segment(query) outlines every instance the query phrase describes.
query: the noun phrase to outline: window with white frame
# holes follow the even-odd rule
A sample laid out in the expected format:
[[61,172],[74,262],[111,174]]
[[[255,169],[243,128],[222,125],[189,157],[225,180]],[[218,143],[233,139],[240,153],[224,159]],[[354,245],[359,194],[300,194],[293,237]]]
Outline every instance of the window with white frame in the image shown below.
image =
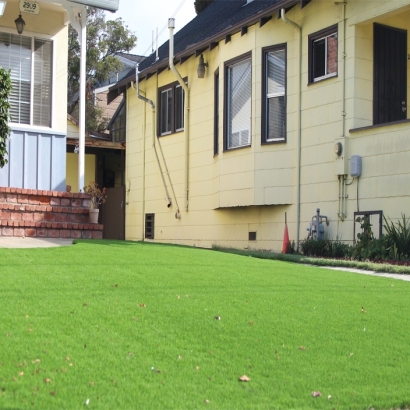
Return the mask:
[[282,142],[286,140],[286,45],[264,48],[262,51],[262,59],[263,63],[262,70],[262,143]]
[[19,35],[4,33],[0,33],[0,66],[10,70],[12,86],[12,92],[9,100],[11,108],[10,109],[11,121],[12,123],[51,127],[52,85],[52,57],[53,45],[51,41]]
[[184,129],[184,90],[178,82],[159,88],[159,105],[158,128],[158,135],[161,136],[181,131]]
[[225,149],[230,149],[248,146],[251,144],[251,113],[252,85],[251,54],[249,53],[225,64],[225,118],[224,137]]
[[309,83],[313,83],[332,77],[337,76],[338,64],[338,34],[337,25],[315,33],[309,36]]

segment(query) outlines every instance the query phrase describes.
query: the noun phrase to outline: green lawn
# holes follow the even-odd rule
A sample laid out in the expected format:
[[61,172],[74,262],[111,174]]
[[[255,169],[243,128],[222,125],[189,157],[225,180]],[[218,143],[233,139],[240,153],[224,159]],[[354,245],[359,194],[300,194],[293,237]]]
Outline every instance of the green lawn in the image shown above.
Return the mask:
[[[401,281],[191,248],[125,242],[85,241],[70,247],[42,249],[0,249],[0,409],[93,409],[285,409],[322,408],[327,409],[410,408],[410,283]],[[252,380],[243,383],[237,379],[245,374]],[[322,397],[312,397],[312,391],[321,391]]]

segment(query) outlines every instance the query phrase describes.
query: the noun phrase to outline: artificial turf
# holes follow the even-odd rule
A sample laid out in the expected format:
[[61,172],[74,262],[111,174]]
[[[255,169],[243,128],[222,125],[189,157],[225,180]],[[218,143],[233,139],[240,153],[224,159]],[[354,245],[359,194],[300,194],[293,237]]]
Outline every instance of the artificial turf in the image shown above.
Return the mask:
[[[198,249],[140,243],[96,241],[92,243],[82,242],[70,247],[42,249],[0,249],[0,409],[78,409],[82,408],[121,409],[287,409],[322,408],[327,409],[410,408],[410,283],[389,279]],[[247,383],[238,380],[243,374],[251,378]],[[312,397],[313,391],[322,393],[319,397]]]

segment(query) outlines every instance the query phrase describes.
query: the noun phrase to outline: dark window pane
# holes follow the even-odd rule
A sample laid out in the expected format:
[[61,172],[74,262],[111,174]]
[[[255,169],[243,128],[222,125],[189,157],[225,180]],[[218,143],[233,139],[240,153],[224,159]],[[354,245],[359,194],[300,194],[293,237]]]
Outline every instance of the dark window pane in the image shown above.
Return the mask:
[[315,79],[324,76],[326,73],[325,69],[326,53],[326,39],[322,39],[315,41],[313,44],[313,78]]
[[163,134],[171,132],[171,123],[172,115],[171,117],[172,109],[172,89],[161,92],[161,96],[160,129],[160,133]]
[[285,109],[285,96],[280,96],[282,97],[277,97],[268,99],[268,131],[267,140],[280,139],[284,139],[285,137],[286,114]]
[[176,130],[180,130],[184,128],[184,92],[181,86],[177,86],[175,89],[175,128]]

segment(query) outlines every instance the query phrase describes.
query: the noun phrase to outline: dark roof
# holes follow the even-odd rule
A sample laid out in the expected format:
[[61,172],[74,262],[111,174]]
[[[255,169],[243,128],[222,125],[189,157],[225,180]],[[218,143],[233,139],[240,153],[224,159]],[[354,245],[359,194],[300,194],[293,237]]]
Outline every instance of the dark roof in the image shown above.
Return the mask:
[[148,57],[144,56],[132,54],[121,52],[117,52],[116,55],[117,56],[136,62],[140,63],[141,62],[147,58]]
[[[246,33],[248,27],[258,22],[261,26],[272,18],[278,18],[278,11],[283,8],[288,9],[298,4],[303,8],[312,0],[253,0],[247,4],[247,0],[216,0],[174,35],[174,47],[175,63],[182,63],[192,55],[198,56],[207,49],[211,50],[217,46],[220,40],[229,41],[229,36],[238,32]],[[139,64],[140,79],[148,78],[154,74],[160,72],[168,67],[169,40],[158,48],[158,60],[156,60],[156,53],[152,54]],[[128,84],[135,79],[135,69],[131,69],[125,77],[109,90],[108,102],[112,101],[118,94],[123,92]]]

